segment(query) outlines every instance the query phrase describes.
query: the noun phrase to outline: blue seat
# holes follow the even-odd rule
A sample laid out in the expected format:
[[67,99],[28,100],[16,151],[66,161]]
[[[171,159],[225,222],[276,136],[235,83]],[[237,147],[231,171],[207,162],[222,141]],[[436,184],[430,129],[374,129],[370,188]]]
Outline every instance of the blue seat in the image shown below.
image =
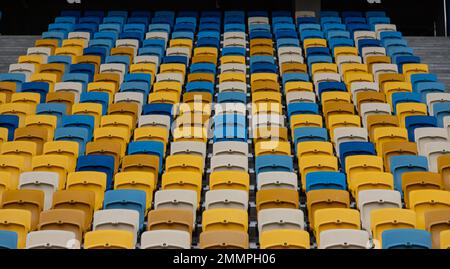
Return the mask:
[[345,25],[343,24],[342,23],[342,19],[339,17],[321,17],[320,22],[322,26],[324,26],[328,24],[340,24]]
[[46,101],[46,96],[49,91],[49,83],[45,82],[26,82],[21,85],[20,92],[26,92],[39,93],[40,95],[40,102],[43,103]]
[[159,157],[159,173],[161,173],[162,172],[163,164],[164,157],[165,147],[164,143],[159,141],[133,141],[128,144],[128,154],[130,155],[141,154],[146,154],[155,155]]
[[56,128],[54,134],[54,140],[57,141],[73,141],[79,143],[79,156],[84,155],[85,151],[85,146],[86,144],[89,140],[89,136],[93,134],[89,134],[87,129],[82,127],[59,127],[61,128]]
[[318,104],[314,103],[304,102],[300,102],[296,103],[291,103],[287,105],[287,111],[289,120],[293,115],[302,114],[319,114],[319,108]]
[[386,17],[386,12],[382,11],[367,11],[366,13],[366,17],[368,18],[377,17]]
[[331,31],[346,31],[346,25],[341,23],[339,17],[339,21],[337,22],[328,22],[321,25],[323,25],[323,29],[324,33],[327,33]]
[[216,65],[212,63],[208,63],[198,62],[191,65],[189,71],[191,73],[210,73],[215,75],[216,73]]
[[103,209],[122,209],[135,210],[139,212],[139,228],[142,229],[144,224],[145,215],[146,209],[146,192],[142,190],[128,189],[121,189],[117,190],[110,190],[105,193],[104,198],[104,202]]
[[144,55],[146,55],[153,56],[151,55],[158,56],[159,59],[162,58],[162,57],[164,53],[164,48],[158,47],[143,47],[145,48],[140,48],[138,51],[138,55],[142,56]]
[[279,155],[262,155],[264,156],[260,156],[256,157],[255,166],[255,170],[256,174],[264,172],[278,171],[293,172],[293,158],[289,156]]
[[106,115],[108,109],[109,101],[109,94],[105,92],[97,92],[91,91],[93,92],[86,92],[81,94],[80,97],[80,103],[88,103],[86,102],[93,103],[97,103],[102,105],[102,115]]
[[285,73],[287,74],[283,74],[282,79],[283,87],[287,82],[296,81],[303,81],[308,82],[310,79],[309,75],[306,73]]
[[370,24],[372,30],[375,30],[375,25],[378,24],[390,24],[391,22],[390,18],[388,17],[372,17],[367,19],[368,24]]
[[19,73],[2,73],[4,74],[0,74],[0,81],[4,81],[15,82],[21,84],[19,83],[23,83],[26,81],[26,77],[25,74]]
[[88,15],[85,14],[85,16],[80,18],[79,19],[78,23],[81,24],[88,24],[99,25],[102,21],[103,17],[98,16],[94,16]]
[[126,18],[125,17],[117,16],[108,16],[103,19],[103,23],[117,23],[123,25],[125,24],[126,20]]
[[127,24],[141,24],[143,25],[145,30],[143,31],[146,31],[149,23],[149,17],[131,17],[127,19]]
[[307,58],[307,62],[309,70],[312,70],[312,65],[316,63],[332,63],[333,61],[332,57],[330,56],[316,55],[312,55]]
[[329,141],[329,139],[327,129],[323,128],[313,127],[299,127],[301,128],[296,128],[294,131],[294,144],[297,145],[297,143],[301,142],[312,141],[325,141],[323,142]]
[[141,73],[129,73],[124,76],[124,82],[134,82],[145,83],[147,86],[147,88],[145,92],[148,92],[151,87],[151,80],[152,82],[151,74]]
[[153,47],[157,47],[162,49],[163,50],[165,49],[166,45],[165,40],[161,39],[147,39],[143,41],[143,48]]
[[437,127],[437,120],[436,118],[432,116],[414,115],[413,116],[409,116],[405,117],[405,127],[407,128],[408,132],[408,140],[412,142],[415,142],[414,130],[417,128],[432,127]]
[[58,124],[60,123],[62,116],[66,114],[67,108],[66,104],[62,103],[42,103],[37,105],[36,110],[36,114],[51,115],[57,116],[58,120]]
[[343,173],[337,172],[321,171],[316,172],[312,172],[306,174],[306,192],[309,192],[311,190],[330,189],[345,190],[347,189],[346,179],[346,175]]
[[297,21],[297,25],[300,25],[306,23],[317,23],[319,22],[318,18],[314,17],[298,17],[296,21]]
[[354,46],[354,42],[353,39],[349,38],[334,38],[329,40],[329,46],[332,51],[337,47],[352,47]]
[[396,39],[402,39],[403,37],[401,32],[395,31],[385,31],[380,33],[380,40],[385,41],[383,40]]
[[247,130],[245,127],[239,126],[234,126],[222,125],[220,126],[216,126],[214,129],[214,133],[213,142],[228,141],[235,141],[246,142],[247,140]]
[[224,28],[224,32],[245,32],[246,30],[245,24],[237,23],[225,23]]
[[436,102],[438,103],[433,103],[432,108],[433,106],[433,115],[436,117],[437,121],[437,126],[443,128],[443,118],[450,115],[450,102]]
[[126,66],[125,69],[125,70],[129,70],[128,69],[130,65],[130,57],[128,56],[120,56],[117,55],[113,56],[107,56],[105,60],[105,63],[123,64]]
[[272,34],[269,29],[269,31],[265,31],[253,30],[255,31],[250,31],[249,36],[250,39],[262,38],[265,39],[272,39]]
[[117,23],[105,23],[99,25],[99,32],[95,33],[94,35],[94,39],[98,39],[100,36],[97,34],[104,33],[113,34],[110,36],[114,37],[114,40],[118,38],[118,35],[121,31],[122,33],[122,25]]
[[419,73],[417,74],[413,74],[410,76],[410,80],[413,87],[413,90],[416,91],[417,85],[417,83],[426,82],[438,82],[438,79],[436,75],[435,74],[423,73]]
[[358,42],[358,49],[360,54],[362,54],[362,52],[363,48],[368,47],[380,47],[382,46],[379,40],[375,39],[360,39]]
[[397,104],[404,103],[418,103],[422,102],[422,99],[421,94],[413,92],[394,92],[392,95],[392,101],[393,111],[395,115],[396,113],[396,108]]
[[113,189],[113,177],[115,170],[115,161],[113,156],[107,155],[85,155],[83,156],[79,156],[77,160],[76,171],[93,171],[102,172],[107,175],[107,189]]
[[169,33],[171,30],[171,25],[168,23],[155,23],[153,20],[152,22],[149,26],[149,32],[157,32],[161,31]]
[[361,17],[345,17],[343,20],[344,23],[347,24],[366,24],[367,22],[365,18]]
[[259,56],[251,56],[250,59],[250,65],[253,65],[259,63],[266,63],[275,64],[274,58],[271,56],[261,56],[257,55]]
[[89,47],[99,47],[107,49],[108,51],[113,47],[114,43],[116,42],[110,39],[94,39],[89,41]]
[[92,136],[95,124],[95,120],[93,116],[89,115],[66,115],[61,118],[61,127],[78,127],[85,128],[88,134],[88,141],[92,140]]
[[141,23],[128,23],[123,26],[123,31],[126,32],[138,32],[142,33],[146,32],[146,25]]
[[85,92],[88,84],[89,82],[89,78],[87,74],[75,73],[67,73],[63,75],[62,80],[64,82],[78,82],[82,84],[83,86],[83,92]]
[[239,56],[245,56],[246,54],[246,48],[240,47],[224,47],[222,50],[221,55],[224,56],[230,56],[234,55]]
[[16,115],[0,115],[0,127],[8,129],[8,141],[10,141],[14,140],[14,132],[17,127],[18,129],[19,123],[19,117]]
[[[221,30],[221,26],[220,24],[212,23],[202,23],[202,21],[199,25],[198,31],[200,32],[205,31],[213,31],[220,32]],[[244,29],[245,31],[245,28]]]
[[186,65],[188,65],[188,61],[189,61],[188,57],[180,55],[171,55],[169,56],[164,56],[162,62],[163,63],[180,63]]
[[66,32],[53,31],[49,31],[47,32],[43,32],[42,35],[42,39],[53,39],[58,40],[58,46],[61,46],[63,40],[67,38],[68,37],[68,33]]
[[49,24],[48,29],[49,32],[62,32],[66,34],[72,31],[73,31],[73,29],[74,25],[69,23],[51,23],[53,24]]
[[0,230],[0,249],[17,249],[18,240],[18,236],[17,232],[14,231]]
[[210,82],[200,81],[193,81],[195,82],[190,82],[186,84],[186,92],[207,92],[211,94],[212,96],[214,93],[214,83]]
[[352,17],[363,17],[363,13],[359,11],[343,11],[341,14],[343,18]]
[[256,73],[278,73],[278,70],[277,65],[276,65],[272,63],[255,63],[250,66],[250,72],[251,74]]
[[404,64],[415,63],[420,63],[420,57],[416,56],[398,56],[400,57],[395,57],[395,62],[398,66],[399,72],[402,73],[403,73],[403,66]]
[[217,94],[217,102],[220,103],[241,103],[246,104],[247,97],[245,93],[241,92],[221,92]]
[[173,32],[171,36],[173,40],[174,39],[189,39],[193,40],[194,38],[194,34],[193,32],[183,31],[176,31],[178,32]]
[[276,44],[278,49],[282,47],[300,47],[300,41],[296,38],[278,38]]
[[321,98],[322,93],[327,92],[334,91],[347,92],[347,88],[344,82],[335,82],[326,81],[318,83],[318,93],[320,100]]
[[432,249],[432,242],[431,233],[427,231],[423,230],[415,229],[392,229],[390,230],[386,230],[382,232],[382,249]]
[[407,172],[424,171],[428,171],[428,162],[426,156],[406,155],[402,155],[398,156],[394,156],[390,157],[390,170],[394,177],[394,188],[402,194],[402,182],[401,177],[403,173]]
[[343,171],[345,171],[345,160],[348,156],[359,155],[374,155],[376,154],[375,150],[375,146],[374,144],[370,142],[354,141],[350,141],[348,142],[344,142],[339,144],[339,158],[341,162],[341,166]]
[[415,86],[414,90],[420,94],[422,98],[422,102],[426,102],[426,95],[429,93],[444,93],[446,89],[445,85],[441,82],[417,82],[415,85]]
[[96,71],[96,68],[94,64],[84,63],[82,64],[74,64],[70,65],[69,69],[69,73],[78,73],[87,74],[89,77],[89,82],[92,82]]
[[108,53],[107,49],[106,48],[98,47],[87,47],[89,48],[85,48],[83,53],[87,56],[88,55],[100,56],[101,60],[101,63],[104,63],[106,57]]
[[143,82],[123,82],[120,87],[120,92],[139,92],[143,94],[144,98],[144,100],[147,100],[147,97],[149,93],[149,87],[147,83]]
[[311,47],[306,49],[306,53],[307,57],[318,55],[316,56],[331,56],[331,54],[329,48],[321,47]]
[[142,115],[149,115],[153,114],[158,115],[166,115],[171,117],[172,119],[172,113],[173,105],[169,104],[159,103],[150,103],[152,104],[147,104],[143,105],[142,110]]
[[306,30],[312,30],[321,31],[321,25],[319,24],[302,24],[298,26],[299,32],[301,33]]
[[301,41],[303,42],[304,40],[309,39],[320,38],[324,38],[324,33],[322,31],[314,30],[305,30],[301,32],[300,33]]
[[87,32],[91,34],[92,36],[98,29],[98,24],[94,23],[86,22],[84,22],[80,20],[80,22],[79,24],[75,24],[73,28],[73,31],[80,32]]
[[52,55],[47,58],[47,63],[60,63],[65,65],[66,67],[72,63],[72,58],[71,56],[59,55]]
[[351,33],[352,39],[353,37],[354,32],[359,31],[370,31],[370,26],[368,24],[358,23],[350,23],[352,24],[347,24],[347,30]]
[[338,38],[349,39],[351,38],[349,32],[344,30],[330,30],[332,31],[328,31],[326,35],[326,38],[329,40]]
[[218,38],[203,37],[199,39],[198,38],[196,45],[196,47],[212,47],[219,48],[220,44],[220,39]]

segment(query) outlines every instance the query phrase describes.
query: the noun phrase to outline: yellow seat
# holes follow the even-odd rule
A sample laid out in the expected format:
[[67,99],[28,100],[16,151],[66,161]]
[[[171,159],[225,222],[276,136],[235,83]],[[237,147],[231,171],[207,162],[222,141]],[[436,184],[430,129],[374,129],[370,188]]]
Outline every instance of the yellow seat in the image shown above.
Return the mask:
[[70,167],[70,158],[66,156],[62,155],[40,155],[32,158],[32,170],[35,171],[54,172],[58,173],[59,177],[59,185],[58,189],[60,190],[64,189],[66,182],[66,178],[67,172],[73,172],[76,167]]
[[214,47],[198,47],[194,49],[194,56],[207,55],[209,55],[217,57],[218,55],[218,49]]
[[368,172],[359,172],[355,174],[350,178],[348,178],[348,185],[350,189],[355,200],[358,200],[358,192],[365,190],[378,189],[382,189],[393,190],[394,186],[394,179],[392,173],[373,171]]
[[53,55],[55,49],[59,46],[60,40],[56,39],[39,39],[35,41],[35,47],[49,47],[51,50],[51,54]]
[[443,179],[439,173],[420,171],[414,171],[412,172],[405,172],[401,174],[401,187],[403,192],[404,200],[405,204],[409,204],[409,196],[410,192],[417,190],[439,190],[444,189]]
[[383,165],[383,161],[380,156],[372,155],[353,155],[345,158],[345,167],[347,178],[351,180],[353,176],[359,173],[364,172],[384,172]]
[[309,226],[311,227],[315,227],[314,220],[315,212],[322,209],[331,208],[350,208],[350,196],[348,192],[344,190],[328,189],[318,189],[316,190],[310,190],[306,193],[306,197]]
[[412,87],[411,83],[407,82],[385,82],[384,85],[383,91],[386,95],[386,98],[388,102],[391,106],[392,112],[394,109],[392,101],[392,95],[397,92],[412,92]]
[[0,115],[7,115],[5,114],[13,115],[17,115],[19,118],[19,126],[23,126],[24,124],[25,116],[35,114],[35,105],[30,104],[18,103],[6,103],[0,105]]
[[365,73],[363,74],[370,72],[368,71],[368,67],[366,64],[358,63],[343,63],[341,66],[341,72],[343,75],[344,80],[348,74],[352,74],[349,72],[356,73]]
[[16,82],[6,81],[0,81],[0,92],[5,98],[5,102],[1,103],[4,104],[10,102],[10,100],[12,93],[16,92],[16,90],[18,85]]
[[116,73],[100,73],[94,75],[94,82],[111,82],[115,84],[116,85],[115,87],[116,91],[117,91],[121,83],[121,78],[120,74]]
[[326,208],[315,211],[314,216],[315,222],[314,229],[314,233],[316,237],[317,243],[320,244],[320,233],[327,230],[336,229],[355,229],[360,230],[361,226],[360,221],[360,215],[359,211],[355,209],[343,208]]
[[134,141],[159,141],[167,145],[169,137],[169,130],[164,127],[147,127],[149,126],[145,127],[136,128],[134,134]]
[[399,229],[412,229],[416,228],[416,214],[413,210],[398,208],[383,208],[379,209],[373,209],[370,213],[370,220],[371,230],[373,238],[381,242],[382,238],[382,234],[384,230]]
[[19,176],[21,172],[25,172],[30,170],[31,166],[26,162],[26,158],[22,156],[8,155],[0,155],[0,173],[7,173],[2,175],[4,176],[8,175],[7,179],[3,177],[2,181],[2,185],[9,185],[9,189],[17,189],[19,181]]
[[321,115],[307,114],[295,114],[297,115],[292,115],[290,118],[290,122],[291,134],[293,138],[294,136],[294,131],[296,128],[305,127],[315,127],[322,128],[323,126],[323,119]]
[[108,94],[109,98],[109,103],[112,103],[113,97],[116,92],[116,85],[112,82],[92,82],[88,84],[87,92],[104,92]]
[[160,73],[181,73],[184,77],[186,73],[186,65],[182,64],[174,63],[163,63],[165,64],[161,64],[159,70]]
[[128,132],[130,137],[131,137],[132,130],[134,129],[134,124],[133,117],[130,115],[106,115],[101,117],[100,123],[100,127],[119,127],[124,129]]
[[250,47],[250,56],[273,56],[273,47],[272,45],[268,46],[264,44],[259,44],[261,45],[254,45]]
[[299,204],[299,200],[300,200],[298,191],[296,190],[284,188],[268,188],[270,189],[258,190],[256,193],[256,212],[266,209],[275,208],[285,208],[298,209]]
[[134,55],[136,54],[136,50],[135,48],[127,47],[118,47],[114,48],[111,48],[110,52],[111,56],[123,56],[127,57],[130,61],[130,63],[134,61]]
[[48,155],[61,155],[69,157],[72,163],[71,166],[74,167],[76,166],[76,161],[79,155],[79,143],[74,141],[49,141],[44,144],[43,150],[43,154]]
[[121,156],[125,156],[126,147],[127,143],[128,143],[130,138],[129,133],[124,129],[120,127],[102,127],[94,129],[94,141],[98,141],[98,142],[102,141],[107,142],[113,142],[117,143],[121,145]]
[[171,39],[169,45],[169,47],[188,47],[186,48],[192,49],[193,45],[193,40],[189,39]]
[[232,230],[247,232],[248,230],[248,214],[246,210],[239,209],[225,208],[221,208],[219,209],[212,209],[204,210],[202,216],[202,231],[220,231],[218,230],[234,231]]
[[319,156],[306,156],[298,159],[298,163],[301,177],[302,187],[304,189],[306,189],[306,176],[309,172],[322,171],[338,171],[338,162],[337,157],[333,156],[317,155]]
[[244,73],[236,72],[227,72],[225,73],[221,73],[219,76],[219,83],[228,82],[246,82],[246,76]]
[[32,218],[30,210],[20,209],[0,209],[0,230],[3,230],[16,232],[18,237],[17,248],[21,249],[25,248],[26,240],[27,235],[30,230],[31,226],[31,218]]
[[31,167],[31,163],[32,157],[37,155],[38,149],[37,143],[36,142],[28,141],[8,141],[10,142],[6,142],[1,145],[1,154],[7,156],[12,156],[10,155],[24,157],[23,159],[25,168],[26,167]]
[[281,73],[279,74],[283,75],[287,73],[306,73],[308,72],[308,68],[306,64],[304,64],[296,62],[283,62],[281,65]]
[[250,76],[251,85],[252,84],[258,81],[263,81],[263,82],[267,81],[271,81],[278,82],[278,75],[274,73],[255,73]]
[[194,172],[203,173],[204,168],[203,167],[203,157],[195,155],[185,154],[179,154],[175,155],[171,155],[166,157],[166,172],[177,172],[175,171],[184,172]]
[[61,47],[55,49],[55,55],[60,56],[68,56],[75,57],[83,55],[83,49],[78,47]]
[[426,211],[429,211],[437,209],[450,209],[450,191],[425,189],[423,190],[414,190],[409,193],[409,202],[405,207],[412,209],[416,212],[417,226],[418,229],[425,229],[425,219],[424,215]]
[[297,149],[296,154],[299,159],[306,156],[333,156],[333,146],[331,142],[317,141],[306,141],[304,142],[299,142],[297,145]]
[[18,57],[18,63],[29,63],[37,65],[43,64],[46,62],[43,55],[23,55]]
[[146,195],[146,207],[147,209],[151,208],[151,204],[153,199],[153,192],[156,187],[156,183],[157,179],[155,179],[153,174],[149,172],[139,172],[136,171],[132,172],[120,172],[114,175],[114,189],[133,189],[145,191]]
[[312,92],[314,87],[312,83],[311,82],[299,81],[290,81],[285,83],[284,88],[285,94],[289,93],[287,92],[298,91],[305,91]]
[[337,64],[331,63],[315,63],[313,64],[312,65],[312,74],[314,75],[318,73],[338,73],[338,68]]
[[355,47],[335,47],[333,53],[335,58],[337,58],[339,56],[358,56],[359,53],[357,48]]
[[157,70],[156,64],[154,63],[135,63],[137,64],[132,64],[130,67],[130,73],[142,73],[151,74],[151,77],[153,83]]
[[407,81],[411,81],[411,75],[415,74],[428,73],[429,73],[429,68],[427,64],[408,63],[406,64],[404,64],[402,68],[403,72],[403,74],[407,80]]
[[29,115],[25,117],[25,119],[24,123],[25,127],[45,127],[48,131],[49,137],[53,137],[54,130],[56,129],[58,120],[57,116],[51,115],[44,115],[38,114],[40,115]]
[[100,117],[101,119],[103,109],[101,104],[97,103],[77,103],[72,106],[72,114],[75,115],[90,115],[94,117],[94,122],[95,126],[98,126],[100,122]]
[[50,64],[43,64],[39,66],[39,73],[43,75],[46,74],[51,74],[56,75],[56,81],[49,81],[53,83],[61,81],[61,79],[65,72],[65,64],[59,63],[52,63]]
[[148,101],[148,103],[165,103],[174,105],[180,102],[180,93],[176,92],[170,92],[160,91],[158,92],[154,92],[149,94]]
[[323,92],[321,95],[321,101],[322,105],[326,105],[329,102],[344,102],[351,103],[351,94],[348,92],[330,91],[328,92]]
[[396,113],[399,119],[401,127],[405,127],[405,118],[409,116],[419,115],[426,116],[427,114],[427,104],[423,103],[412,103],[406,102],[408,103],[401,103],[397,104],[396,109]]
[[274,141],[263,141],[255,144],[255,155],[257,156],[270,155],[283,155],[290,156],[291,154],[291,146],[290,142]]
[[252,94],[252,103],[256,104],[259,103],[281,103],[281,93],[277,92],[267,91],[259,91],[261,92],[256,92]]
[[302,230],[280,229],[276,229],[272,230],[265,231],[261,233],[259,238],[260,244],[261,249],[310,249],[310,237],[308,232]]
[[134,249],[134,236],[132,232],[123,230],[98,230],[92,231],[86,233],[84,237],[84,248],[87,249]]
[[163,93],[170,92],[175,92],[179,94],[181,94],[182,88],[182,86],[180,82],[174,81],[159,81],[161,82],[156,82],[153,86],[153,91],[154,93],[161,92],[165,92]]
[[243,56],[239,56],[229,55],[227,56],[223,56],[220,58],[221,64],[235,63],[240,64],[245,64],[246,62],[246,58]]
[[361,119],[359,115],[338,114],[334,115],[330,115],[327,120],[327,127],[329,130],[331,140],[333,140],[334,136],[334,129],[342,127],[361,127]]
[[351,88],[351,84],[355,82],[373,82],[373,75],[369,73],[365,73],[356,71],[350,71],[345,74],[346,75],[344,81],[347,86],[348,90],[349,89]]
[[450,249],[450,230],[445,230],[440,233],[440,249]]
[[215,171],[210,174],[209,179],[209,186],[210,190],[222,190],[220,189],[229,190],[242,190],[248,192],[250,183],[250,177],[248,173],[243,171]]
[[162,176],[161,187],[164,190],[176,189],[187,190],[194,190],[197,194],[197,199],[198,203],[200,203],[202,184],[202,174],[198,172],[186,171],[173,171],[169,172],[165,172]]
[[11,103],[20,104],[30,104],[34,106],[35,106],[40,103],[40,95],[39,93],[29,92],[18,92],[20,93],[15,93],[11,95]]
[[255,129],[254,136],[254,142],[255,144],[261,141],[288,141],[288,132],[287,128],[283,127],[275,127],[270,126],[266,127],[260,127]]
[[303,49],[306,51],[307,48],[314,47],[327,47],[327,40],[325,39],[315,38],[311,38],[309,39],[305,39],[303,42]]
[[77,172],[72,172],[68,174],[67,179],[66,190],[70,190],[89,191],[93,192],[95,195],[95,206],[94,210],[99,210],[103,208],[104,192],[106,191],[107,177],[106,173],[101,172],[89,171],[79,171]]
[[174,142],[183,141],[202,142],[206,143],[206,142],[208,138],[208,132],[206,128],[200,127],[175,127],[173,133],[173,140]]
[[376,145],[376,150],[379,156],[382,156],[382,149],[383,143],[388,142],[407,142],[408,140],[408,133],[406,128],[398,127],[378,127],[373,130],[373,141]]
[[87,47],[87,40],[83,39],[64,39],[62,43],[62,47],[74,47],[83,49]]

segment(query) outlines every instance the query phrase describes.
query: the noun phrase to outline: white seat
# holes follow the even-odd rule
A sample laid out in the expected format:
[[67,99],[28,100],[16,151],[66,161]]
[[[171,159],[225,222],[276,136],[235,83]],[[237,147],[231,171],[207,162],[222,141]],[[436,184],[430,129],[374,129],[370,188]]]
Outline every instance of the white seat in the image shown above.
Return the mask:
[[244,142],[232,141],[220,141],[222,142],[217,142],[213,144],[213,156],[226,155],[240,156],[244,156],[247,157],[248,155],[248,144]]
[[356,100],[357,94],[358,92],[369,91],[374,91],[378,92],[379,91],[379,87],[378,83],[372,82],[352,82],[350,88],[351,86],[351,88],[353,103],[357,104]]
[[426,127],[422,128],[416,128],[414,131],[414,135],[415,141],[417,145],[418,153],[420,155],[425,155],[426,149],[426,145],[431,142],[447,142],[448,138],[448,134],[446,129],[444,128],[430,127]]
[[247,93],[247,84],[243,82],[223,82],[219,84],[219,92],[240,92]]
[[80,242],[76,238],[75,233],[70,231],[54,230],[42,230],[40,231],[33,231],[28,233],[26,241],[26,249],[80,249]]
[[339,157],[339,148],[341,143],[348,142],[356,142],[354,141],[367,142],[368,140],[368,132],[366,128],[354,127],[340,127],[334,129],[334,141],[335,145],[336,153]]
[[341,74],[342,72],[342,64],[350,63],[354,63],[359,64],[357,63],[362,63],[362,60],[360,56],[350,55],[341,55],[336,57],[336,64],[338,65],[338,69]]
[[246,38],[246,33],[244,32],[236,32],[232,31],[234,32],[225,32],[224,35],[224,40],[231,39],[240,39],[245,40]]
[[296,47],[286,46],[287,47],[282,47],[278,48],[278,57],[280,58],[283,56],[295,57],[299,57],[303,58],[303,55],[302,50],[300,47]]
[[269,18],[267,17],[260,16],[257,16],[253,17],[249,17],[248,20],[248,24],[269,24]]
[[219,154],[221,155],[216,155],[211,158],[211,172],[222,171],[241,171],[248,172],[248,156],[244,156],[235,154]]
[[11,64],[9,67],[9,73],[20,73],[25,75],[26,81],[30,81],[29,80],[32,74],[34,74],[36,70],[35,69],[35,65],[33,64],[21,63],[23,64]]
[[156,75],[156,81],[158,82],[167,81],[171,82],[172,81],[181,82],[179,83],[184,84],[184,78],[182,74],[181,73],[171,72],[169,73],[160,73]]
[[83,84],[80,82],[59,82],[55,84],[54,89],[55,92],[60,92],[58,91],[65,92],[70,92],[75,94],[75,103],[78,103],[79,101],[80,96],[83,91]]
[[223,73],[230,72],[237,73],[235,72],[247,74],[246,73],[246,70],[247,68],[245,64],[231,63],[226,63],[228,64],[224,64],[220,65],[220,72]]
[[141,114],[142,104],[143,106],[144,100],[144,94],[141,92],[135,92],[129,91],[127,92],[117,92],[114,96],[114,103],[129,102],[136,103],[138,104],[139,112],[138,110],[139,115]]
[[190,249],[191,245],[191,236],[188,232],[179,230],[157,230],[153,231],[147,231],[142,234],[141,239],[141,243],[140,248],[143,249]]
[[366,230],[370,233],[371,231],[371,211],[375,209],[390,208],[401,208],[402,206],[401,196],[400,192],[393,190],[371,189],[373,190],[363,190],[358,193],[358,208],[360,212],[362,228]]
[[230,190],[210,190],[206,192],[205,197],[205,210],[217,208],[227,208],[242,209],[247,211],[249,199],[247,191],[239,190]]
[[377,82],[378,84],[380,74],[389,73],[394,73],[392,74],[398,73],[398,66],[395,64],[377,63],[372,66],[372,72],[374,76],[375,82]]
[[303,64],[304,62],[304,57],[300,55],[294,54],[281,54],[278,59],[280,70],[283,63],[298,63]]
[[[169,39],[169,34],[167,32],[163,31],[154,31],[146,33],[146,39],[164,39],[166,44]],[[165,47],[164,48],[165,50]]]
[[369,236],[368,232],[362,230],[350,229],[331,229],[320,232],[320,243],[318,247],[320,249],[368,249],[372,247],[369,240]]
[[389,104],[385,103],[362,103],[360,109],[360,113],[361,117],[363,120],[363,126],[367,127],[367,117],[370,115],[391,115],[391,108]]
[[257,190],[271,189],[276,188],[286,188],[290,189],[297,190],[298,182],[297,174],[291,172],[277,171],[272,172],[262,172],[257,175]]
[[383,47],[364,47],[362,50],[362,51],[364,62],[366,62],[367,57],[372,56],[386,56],[386,49]]
[[392,31],[397,31],[397,28],[395,24],[375,24],[375,30],[377,37],[377,39],[381,39],[381,32]]
[[426,99],[428,110],[430,114],[430,115],[434,115],[433,111],[433,107],[434,103],[443,102],[450,102],[450,93],[440,93],[432,92],[426,94]]
[[450,154],[450,142],[430,142],[425,144],[425,154],[423,154],[427,157],[429,170],[431,172],[438,172],[437,165],[437,158],[440,156]]
[[139,230],[139,212],[135,210],[127,209],[105,209],[103,210],[98,210],[94,212],[93,221],[93,230],[119,230],[128,231],[132,233],[134,237],[135,245],[137,241],[137,234]]
[[129,48],[133,48],[134,50],[134,54],[136,57],[137,51],[139,48],[139,40],[133,39],[118,39],[117,41],[116,39],[116,44],[115,44],[117,48],[122,48],[120,47]]
[[86,40],[87,43],[89,43],[91,35],[89,32],[71,32],[68,34],[68,38],[71,39],[81,39]]
[[287,104],[301,102],[307,102],[316,103],[316,95],[314,92],[302,91],[291,91],[286,94],[286,102]]
[[139,127],[153,126],[156,127],[164,127],[168,129],[170,129],[171,124],[171,120],[170,116],[164,115],[143,115],[139,117],[138,126]]
[[283,127],[285,126],[284,121],[284,116],[277,113],[260,113],[250,118],[250,122],[251,130],[250,134],[253,135],[253,130],[254,130],[260,127],[269,127],[267,126]]
[[101,64],[100,69],[100,73],[110,73],[119,74],[120,78],[120,82],[122,83],[124,75],[127,72],[125,64],[117,63],[109,63],[107,64]]
[[168,56],[185,56],[190,58],[191,52],[191,51],[189,48],[185,47],[169,47],[168,49],[167,47],[166,54]]
[[204,160],[206,156],[206,144],[202,142],[181,141],[178,142],[171,142],[170,147],[170,153],[171,155],[182,154],[188,154],[199,155],[203,157]]
[[180,209],[191,210],[193,213],[193,224],[195,228],[196,212],[199,205],[199,201],[197,199],[197,192],[192,190],[178,190],[172,189],[174,190],[160,190],[155,192],[154,203],[154,209]]
[[52,51],[51,48],[47,47],[32,47],[27,49],[27,55],[42,55],[46,57],[51,56]]
[[246,40],[241,38],[228,38],[223,40],[223,46],[224,48],[229,47],[240,47],[245,48],[246,46]]
[[303,211],[299,209],[283,208],[271,208],[269,209],[264,209],[259,211],[257,217],[258,226],[258,230],[260,234],[264,231],[275,230],[287,229],[292,230],[304,230],[304,215]]
[[160,60],[158,56],[154,55],[140,55],[142,56],[137,56],[134,58],[134,62],[135,64],[142,63],[151,63],[156,64],[156,67],[160,66],[159,65]]
[[48,210],[52,207],[52,203],[53,197],[54,192],[58,190],[59,182],[59,174],[55,172],[44,172],[36,171],[34,172],[24,172],[20,174],[19,181],[19,189],[39,190],[44,192],[44,205],[43,209]]

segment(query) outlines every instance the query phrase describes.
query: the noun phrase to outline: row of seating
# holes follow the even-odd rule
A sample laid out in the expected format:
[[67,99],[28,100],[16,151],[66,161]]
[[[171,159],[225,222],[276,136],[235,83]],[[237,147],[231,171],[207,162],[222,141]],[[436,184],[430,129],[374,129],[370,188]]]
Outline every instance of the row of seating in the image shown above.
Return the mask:
[[[249,248],[254,241],[261,248],[402,248],[446,248],[450,200],[448,172],[448,128],[444,125],[448,99],[435,78],[413,53],[384,13],[341,13],[322,13],[320,20],[308,12],[298,14],[295,23],[290,13],[248,12],[224,12],[223,36],[221,13],[204,13],[198,19],[195,13],[158,12],[154,14],[115,12],[105,14],[86,12],[83,16],[64,12],[18,63],[10,67],[10,73],[0,75],[2,140],[0,160],[2,208],[0,212],[4,241],[21,248],[61,247],[80,248],[189,248],[197,242],[193,235],[199,233],[199,248]],[[255,193],[257,239],[249,238],[252,215],[251,191]],[[300,196],[306,196],[306,213],[300,209]],[[432,81],[419,89],[413,85]]]

